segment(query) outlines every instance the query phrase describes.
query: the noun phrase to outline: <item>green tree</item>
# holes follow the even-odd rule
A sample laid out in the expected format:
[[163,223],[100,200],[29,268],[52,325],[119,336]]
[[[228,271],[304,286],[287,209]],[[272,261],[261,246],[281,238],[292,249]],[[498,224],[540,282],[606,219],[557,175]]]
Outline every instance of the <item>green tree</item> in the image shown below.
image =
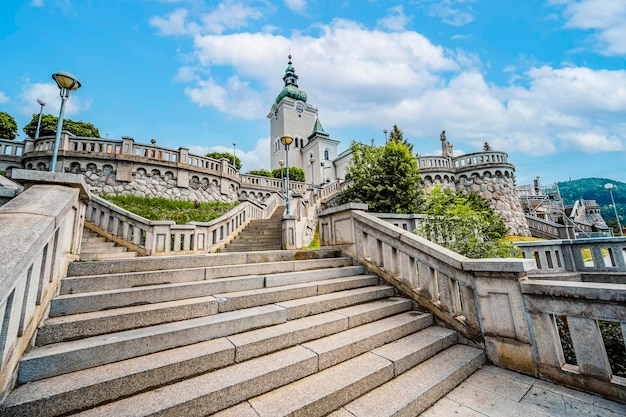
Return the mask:
[[452,191],[448,190],[442,191],[439,187],[435,187],[427,198],[425,206],[425,216],[416,233],[431,241],[468,257],[473,258],[508,257],[514,256],[518,250],[512,245],[501,241],[507,231],[503,218],[495,212],[488,202],[475,192]]
[[[68,131],[74,135],[81,137],[99,138],[100,136],[99,130],[91,123],[83,122],[81,121],[77,122],[70,119],[64,118],[62,130]],[[43,114],[42,116],[39,136],[55,136],[58,122],[58,117],[48,114]],[[23,129],[27,136],[34,139],[39,117],[39,114],[33,114],[32,119]]]
[[229,160],[232,165],[234,156],[235,165],[235,166],[237,170],[240,170],[242,165],[240,158],[231,154],[228,152],[210,152],[212,153],[207,153],[206,156],[214,159],[218,159],[218,160],[223,158]]
[[18,129],[17,124],[14,118],[9,114],[4,112],[0,112],[0,138],[8,139],[13,140],[17,137],[18,133]]
[[[289,180],[294,181],[305,182],[305,174],[302,168],[295,167],[289,167]],[[272,176],[275,178],[286,178],[286,166],[282,170],[282,177],[281,174],[281,168],[274,169],[272,172]]]
[[402,143],[407,146],[410,152],[412,153],[413,149],[413,145],[409,143],[406,139],[404,139],[402,130],[400,130],[396,123],[394,125],[389,135],[389,141],[392,141],[398,143]]
[[408,146],[401,141],[390,140],[382,147],[377,147],[356,143],[352,143],[352,160],[347,169],[347,175],[351,180],[350,184],[338,197],[340,204],[351,202],[367,203],[370,211],[385,213],[413,213],[417,212],[422,201],[422,190],[419,186],[420,178],[416,159],[411,153]]
[[259,169],[257,170],[250,170],[248,173],[248,174],[261,176],[273,178],[273,173],[266,169]]

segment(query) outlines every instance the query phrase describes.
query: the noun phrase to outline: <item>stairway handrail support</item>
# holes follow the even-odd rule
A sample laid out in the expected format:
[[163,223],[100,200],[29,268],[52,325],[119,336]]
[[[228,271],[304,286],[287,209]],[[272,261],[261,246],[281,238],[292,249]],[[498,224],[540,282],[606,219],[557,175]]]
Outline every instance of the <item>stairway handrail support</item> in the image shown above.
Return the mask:
[[[501,258],[497,259],[469,259],[367,213],[367,205],[351,203],[321,211],[319,216],[321,248],[341,249],[431,312],[446,325],[458,331],[473,344],[484,346],[489,359],[497,366],[547,379],[585,391],[591,391],[617,401],[626,402],[625,378],[613,376],[598,325],[599,320],[621,323],[622,333],[626,333],[626,285],[601,283],[533,280],[528,273],[537,269],[534,259]],[[569,329],[576,353],[577,366],[565,363],[556,320],[567,315],[570,324]]]
[[0,208],[0,239],[3,243],[0,247],[0,330],[0,403],[14,385],[19,359],[30,348],[40,322],[46,318],[50,301],[56,292],[59,283],[71,261],[78,259],[86,204],[86,186],[80,175],[35,171],[27,174],[30,187]]

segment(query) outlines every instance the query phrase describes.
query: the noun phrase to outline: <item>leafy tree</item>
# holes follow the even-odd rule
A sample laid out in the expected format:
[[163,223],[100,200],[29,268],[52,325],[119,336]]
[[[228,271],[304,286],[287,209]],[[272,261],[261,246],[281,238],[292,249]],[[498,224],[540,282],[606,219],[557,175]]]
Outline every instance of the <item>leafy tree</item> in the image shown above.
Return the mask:
[[[99,130],[93,124],[81,121],[77,122],[70,119],[64,118],[62,130],[65,130],[77,136],[82,137],[100,138]],[[42,114],[39,136],[55,136],[58,122],[58,117],[48,114]],[[39,118],[39,114],[33,114],[32,119],[23,129],[27,136],[34,139]]]
[[474,192],[453,191],[449,190],[442,191],[439,187],[435,187],[427,198],[425,206],[425,216],[421,225],[416,232],[431,241],[470,258],[510,257],[515,255],[517,250],[513,245],[500,241],[507,231],[504,220],[481,196]]
[[[206,154],[206,156],[214,159],[218,159],[218,160],[223,158],[229,160],[232,165],[233,161],[233,155],[228,152],[213,152]],[[240,170],[242,165],[240,158],[236,156],[234,156],[235,166],[237,170]]]
[[273,173],[266,169],[259,169],[257,170],[250,170],[248,173],[248,174],[261,176],[273,178]]
[[412,155],[408,145],[399,140],[390,140],[382,147],[377,147],[356,143],[351,144],[353,158],[347,169],[347,177],[351,178],[351,182],[348,186],[338,197],[339,203],[356,202],[368,204],[370,211],[386,213],[416,213],[422,201],[422,190],[419,186],[420,178],[416,158]]
[[16,138],[18,134],[18,129],[17,124],[14,118],[10,115],[4,112],[0,112],[0,138],[12,140]]
[[412,153],[413,149],[413,145],[409,143],[405,138],[404,140],[402,129],[401,131],[397,125],[398,124],[394,124],[389,136],[389,141],[392,141],[398,143],[402,143],[407,146],[410,152]]
[[[296,181],[305,182],[305,175],[304,171],[300,168],[296,167],[289,167],[289,179],[292,181]],[[275,178],[281,178],[281,168],[277,168],[272,171],[272,176]],[[286,166],[282,170],[282,178],[286,178]]]

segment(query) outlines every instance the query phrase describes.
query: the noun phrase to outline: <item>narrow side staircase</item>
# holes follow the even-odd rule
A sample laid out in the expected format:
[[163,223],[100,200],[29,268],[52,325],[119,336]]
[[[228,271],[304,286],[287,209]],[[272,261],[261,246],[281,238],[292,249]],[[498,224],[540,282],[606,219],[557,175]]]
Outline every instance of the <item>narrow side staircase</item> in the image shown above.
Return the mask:
[[285,206],[278,206],[270,218],[266,219],[254,219],[229,243],[219,250],[219,252],[263,251],[274,250],[280,250],[282,246],[282,228],[281,219],[284,213]]
[[71,264],[66,278],[61,281],[60,294],[51,301],[50,316],[37,333],[36,346],[21,359],[17,375],[18,385],[0,405],[1,416],[202,416],[236,417],[303,416],[417,416],[480,367],[485,361],[484,351],[460,344],[454,331],[433,325],[433,315],[417,310],[410,300],[398,296],[395,290],[336,250],[260,252],[106,260]]
[[137,252],[130,251],[125,247],[116,245],[116,243],[108,240],[104,237],[86,228],[83,228],[83,232],[80,255],[80,260],[94,260],[118,258],[131,258],[137,256]]

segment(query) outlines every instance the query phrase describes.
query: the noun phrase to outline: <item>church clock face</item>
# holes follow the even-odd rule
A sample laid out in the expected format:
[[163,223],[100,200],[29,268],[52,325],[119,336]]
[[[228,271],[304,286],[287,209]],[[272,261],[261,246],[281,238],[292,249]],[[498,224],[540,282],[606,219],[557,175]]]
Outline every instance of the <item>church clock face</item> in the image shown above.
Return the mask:
[[303,113],[304,109],[304,105],[301,103],[296,103],[295,109],[299,114]]

